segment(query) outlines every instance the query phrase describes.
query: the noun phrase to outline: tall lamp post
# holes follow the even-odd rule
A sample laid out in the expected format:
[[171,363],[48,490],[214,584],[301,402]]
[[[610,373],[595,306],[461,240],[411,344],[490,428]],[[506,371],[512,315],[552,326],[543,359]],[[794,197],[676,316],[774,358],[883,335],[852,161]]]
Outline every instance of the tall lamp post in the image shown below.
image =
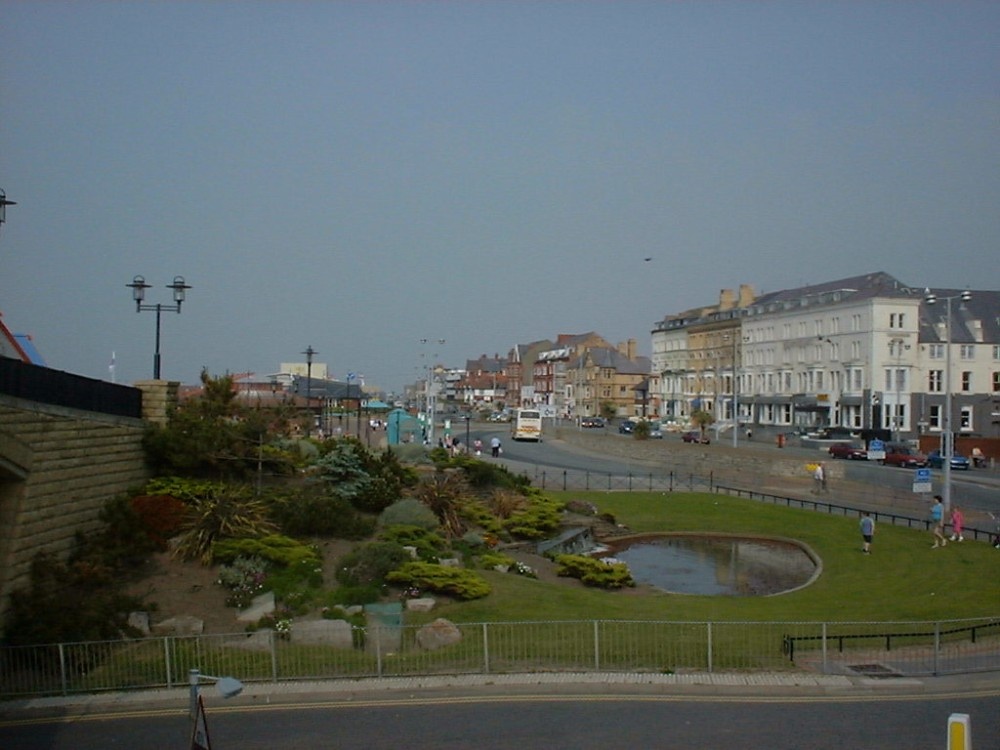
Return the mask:
[[[733,397],[732,401],[733,415],[733,426],[732,445],[734,448],[738,447],[739,421],[739,385],[738,346],[741,338],[734,333],[732,335],[732,389]],[[727,334],[724,338],[728,338],[731,334]]]
[[942,428],[942,448],[941,452],[943,472],[943,501],[945,512],[951,509],[951,460],[954,454],[954,437],[952,419],[951,368],[952,300],[958,299],[963,303],[971,300],[971,293],[967,290],[963,290],[959,295],[939,297],[928,289],[925,289],[925,301],[929,306],[937,303],[938,299],[942,299],[946,302],[945,351],[946,358],[944,379],[945,399],[945,410]]
[[314,419],[312,411],[311,398],[311,370],[313,358],[318,352],[313,349],[310,344],[303,353],[307,359],[307,407],[308,419],[306,431],[306,438],[310,437],[312,425]]
[[185,299],[186,290],[191,288],[182,276],[175,276],[171,285],[166,286],[173,291],[174,304],[144,304],[145,290],[151,287],[141,275],[136,275],[131,283],[125,286],[132,288],[132,295],[136,305],[136,312],[147,311],[155,311],[156,315],[155,344],[153,376],[154,380],[159,380],[161,372],[160,344],[161,334],[161,312],[164,311],[180,313],[182,304]]

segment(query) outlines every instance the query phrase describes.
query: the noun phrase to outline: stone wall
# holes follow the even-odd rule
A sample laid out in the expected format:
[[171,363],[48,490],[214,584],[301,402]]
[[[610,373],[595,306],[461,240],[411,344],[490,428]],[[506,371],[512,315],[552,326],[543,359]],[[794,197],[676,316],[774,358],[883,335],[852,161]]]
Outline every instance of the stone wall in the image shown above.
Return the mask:
[[11,591],[27,582],[31,562],[36,553],[45,550],[61,556],[69,553],[77,530],[86,534],[99,526],[98,516],[105,502],[148,478],[141,441],[146,422],[138,419],[111,416],[48,405],[0,395],[0,628]]

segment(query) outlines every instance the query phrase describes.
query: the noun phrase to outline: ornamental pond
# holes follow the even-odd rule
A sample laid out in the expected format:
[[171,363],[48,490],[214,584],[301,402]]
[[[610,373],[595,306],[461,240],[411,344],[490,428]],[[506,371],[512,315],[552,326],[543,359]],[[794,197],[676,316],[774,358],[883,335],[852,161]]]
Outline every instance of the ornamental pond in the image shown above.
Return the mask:
[[765,596],[785,593],[811,583],[821,570],[819,564],[806,548],[791,540],[723,535],[685,534],[648,535],[617,540],[604,555],[627,564],[635,581],[671,593],[724,596]]

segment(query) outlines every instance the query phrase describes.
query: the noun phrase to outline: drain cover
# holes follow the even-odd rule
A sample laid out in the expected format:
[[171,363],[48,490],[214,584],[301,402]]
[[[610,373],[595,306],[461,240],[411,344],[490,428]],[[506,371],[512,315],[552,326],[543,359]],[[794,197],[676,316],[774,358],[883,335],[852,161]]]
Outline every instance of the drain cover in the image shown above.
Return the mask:
[[861,664],[859,665],[851,665],[847,667],[849,670],[868,677],[877,678],[887,678],[900,677],[901,675],[893,670],[880,664]]

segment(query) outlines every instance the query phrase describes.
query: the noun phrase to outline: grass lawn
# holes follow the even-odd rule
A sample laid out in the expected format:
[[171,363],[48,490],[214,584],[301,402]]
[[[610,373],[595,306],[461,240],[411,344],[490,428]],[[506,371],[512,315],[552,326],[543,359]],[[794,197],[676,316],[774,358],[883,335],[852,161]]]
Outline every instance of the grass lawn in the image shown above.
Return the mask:
[[616,493],[575,491],[549,493],[556,497],[590,501],[636,533],[680,531],[732,532],[792,538],[805,542],[822,559],[823,573],[812,585],[792,593],[768,597],[722,597],[585,589],[489,571],[484,573],[494,590],[487,598],[470,602],[442,603],[432,614],[459,622],[537,621],[591,619],[714,621],[873,621],[954,619],[1000,615],[1000,551],[980,542],[950,543],[946,548],[932,549],[930,533],[882,524],[877,525],[872,555],[862,555],[858,517],[833,516],[809,510],[791,509],[762,502],[704,493]]

